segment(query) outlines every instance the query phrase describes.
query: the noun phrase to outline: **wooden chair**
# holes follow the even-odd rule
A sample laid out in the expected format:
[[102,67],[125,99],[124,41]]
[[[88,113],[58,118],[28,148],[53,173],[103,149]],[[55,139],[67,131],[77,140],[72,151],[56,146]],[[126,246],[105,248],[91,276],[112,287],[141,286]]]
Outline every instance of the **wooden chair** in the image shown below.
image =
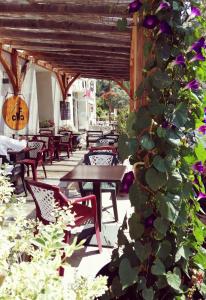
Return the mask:
[[[87,165],[116,165],[118,162],[117,158],[115,153],[107,152],[90,152],[85,155],[84,159],[84,163]],[[117,203],[116,196],[117,188],[115,183],[106,182],[102,182],[101,185],[101,192],[110,192],[111,194],[112,202],[113,206],[114,216],[116,223],[118,220],[118,216]],[[87,182],[83,184],[79,182],[79,185],[80,191],[83,197],[84,196],[93,192],[93,186],[92,182]]]
[[[84,224],[87,220],[93,219],[98,247],[100,254],[102,250],[101,238],[100,235],[98,221],[97,212],[96,195],[91,195],[81,198],[69,199],[60,191],[59,187],[40,182],[30,180],[26,180],[26,185],[34,200],[36,208],[36,218],[40,220],[45,225],[56,222],[53,212],[54,204],[60,207],[66,207],[71,205],[71,212],[74,213],[74,218],[75,225],[69,227],[71,228],[76,227]],[[65,231],[64,243],[69,243],[71,233],[70,232],[71,229]],[[91,203],[91,207],[84,205],[80,204],[80,203],[88,201]]]
[[45,175],[45,179],[47,177],[43,159],[43,155],[45,147],[45,142],[41,140],[34,140],[32,141],[28,141],[28,147],[32,148],[31,149],[28,153],[28,158],[22,159],[24,160],[19,160],[18,163],[26,165],[28,169],[28,177],[29,175],[29,167],[31,166],[33,178],[33,180],[37,181],[37,167],[41,165],[43,169]]
[[89,150],[89,152],[110,152],[116,154],[117,154],[117,151],[115,147],[111,146],[100,146],[96,147],[91,147]]

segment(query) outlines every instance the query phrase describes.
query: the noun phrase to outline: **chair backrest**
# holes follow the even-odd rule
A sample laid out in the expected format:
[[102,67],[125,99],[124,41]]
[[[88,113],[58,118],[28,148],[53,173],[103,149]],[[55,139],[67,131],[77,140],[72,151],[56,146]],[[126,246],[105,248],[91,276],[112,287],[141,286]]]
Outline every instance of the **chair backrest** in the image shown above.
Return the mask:
[[70,130],[59,130],[59,134],[66,135],[71,135],[72,133],[72,131]]
[[116,165],[118,163],[117,158],[115,153],[107,152],[90,152],[86,154],[85,155],[84,160],[85,164],[90,165]]
[[117,154],[117,151],[115,147],[111,146],[101,146],[97,147],[92,147],[88,150],[91,152],[110,152],[116,154]]
[[45,183],[33,181],[34,180],[26,180],[26,183],[28,190],[32,196],[34,200],[36,207],[36,217],[44,224],[48,224],[51,222],[55,222],[56,220],[53,214],[54,208],[55,205],[60,207],[67,206],[68,204],[67,198],[62,194],[57,186],[53,186]]
[[40,129],[39,132],[41,135],[53,135],[53,129]]
[[98,141],[98,143],[107,145],[114,144],[116,141],[116,139],[108,138],[100,138]]
[[114,141],[118,141],[119,135],[117,134],[107,134],[106,133],[105,138],[109,138],[110,140],[110,138],[116,140]]
[[71,133],[67,132],[69,133],[60,137],[60,143],[65,143],[66,144],[70,142],[71,138]]
[[42,140],[31,140],[33,141],[28,141],[28,147],[33,148],[35,149],[29,151],[29,158],[34,158],[34,159],[38,157],[38,153],[45,148],[45,142]]
[[95,137],[93,136],[98,137],[104,136],[103,135],[103,131],[98,130],[96,131],[87,131],[87,137],[91,137],[89,136]]
[[53,144],[53,137],[50,135],[40,135],[35,137],[37,137],[37,140],[41,140],[45,142],[45,146],[47,149],[51,147],[50,146],[54,145]]

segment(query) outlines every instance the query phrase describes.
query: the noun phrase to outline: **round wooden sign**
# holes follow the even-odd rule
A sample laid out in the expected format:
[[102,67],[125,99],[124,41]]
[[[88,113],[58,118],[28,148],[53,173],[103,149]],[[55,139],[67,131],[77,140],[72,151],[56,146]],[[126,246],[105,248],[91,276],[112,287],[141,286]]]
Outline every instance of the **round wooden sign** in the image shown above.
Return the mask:
[[3,103],[2,113],[4,120],[8,127],[15,130],[20,130],[24,128],[28,123],[29,119],[29,110],[27,105],[25,101],[19,96],[11,96],[5,100],[4,105]]

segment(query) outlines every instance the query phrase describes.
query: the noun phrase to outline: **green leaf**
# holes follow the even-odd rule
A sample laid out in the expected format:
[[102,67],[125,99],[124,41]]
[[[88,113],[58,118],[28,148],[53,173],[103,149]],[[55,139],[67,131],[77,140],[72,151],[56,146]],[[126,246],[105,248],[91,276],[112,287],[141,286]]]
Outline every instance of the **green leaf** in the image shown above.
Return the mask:
[[137,282],[138,278],[137,270],[136,269],[131,267],[130,262],[127,258],[123,258],[120,263],[119,267],[119,271],[120,281],[122,285],[123,289],[124,289],[132,285]]
[[123,19],[119,19],[117,22],[117,27],[119,31],[125,31],[127,28],[127,19],[125,18],[121,18]]
[[168,240],[164,240],[164,241],[160,243],[158,250],[156,256],[157,254],[157,257],[163,260],[165,260],[170,254],[172,249],[172,245],[171,244]]
[[133,127],[132,127],[135,132],[135,133],[139,134],[143,129],[148,128],[151,124],[152,118],[151,120],[151,115],[148,109],[144,107],[141,107],[136,114],[136,118],[134,124],[133,122]]
[[131,112],[128,116],[127,120],[126,125],[127,132],[129,137],[133,137],[136,136],[136,132],[134,128],[135,123],[136,125],[137,119],[137,112]]
[[175,256],[175,262],[178,262],[182,257],[186,259],[187,261],[192,254],[191,250],[186,246],[181,246],[178,250]]
[[168,191],[173,192],[174,192],[179,189],[182,184],[182,178],[179,172],[175,171],[177,172],[174,172],[169,176],[167,184],[168,190]]
[[143,262],[147,259],[151,252],[151,247],[150,243],[149,243],[142,245],[143,244],[139,241],[136,241],[134,245],[135,251],[135,252],[137,256],[140,260],[142,262]]
[[200,293],[204,296],[206,296],[206,284],[204,283],[202,283],[200,287]]
[[197,266],[203,270],[205,270],[206,268],[206,249],[205,249],[201,247],[199,251],[194,257],[193,259]]
[[180,196],[175,194],[167,193],[167,194],[160,197],[159,196],[159,201],[157,205],[160,212],[163,217],[169,221],[170,221],[173,223],[175,223],[178,217],[181,204]]
[[166,129],[161,127],[158,127],[157,130],[157,135],[161,138],[165,138],[167,134],[167,133]]
[[158,156],[155,156],[152,163],[155,168],[160,172],[164,172],[163,173],[167,171],[167,167],[166,166],[165,161],[161,156],[157,155]]
[[134,184],[130,187],[129,194],[129,198],[131,202],[131,205],[140,210],[141,210],[142,206],[145,205],[145,204],[148,199],[148,193],[144,191],[144,192],[140,189],[138,184],[136,183],[138,182],[134,182]]
[[168,220],[158,217],[154,222],[154,226],[157,230],[159,232],[163,235],[165,235],[169,227],[169,223]]
[[181,287],[180,289],[181,283],[181,274],[178,268],[175,268],[173,274],[170,270],[166,275],[167,281],[169,285],[170,286],[175,290],[179,292],[182,292]]
[[150,150],[154,148],[155,146],[155,145],[152,139],[149,135],[143,135],[140,140],[140,144],[143,145],[141,146],[147,150]]
[[142,276],[139,276],[137,289],[140,291],[146,288],[146,278]]
[[165,274],[165,267],[161,260],[158,257],[156,260],[155,258],[154,264],[153,264],[151,269],[151,273],[155,275],[161,275]]
[[173,117],[172,122],[175,126],[179,128],[184,126],[187,121],[188,112],[188,108],[186,104],[184,103],[180,103],[175,110],[173,114]]
[[129,225],[129,232],[132,239],[137,239],[141,237],[144,231],[144,227],[140,222],[139,218],[136,213],[133,213],[131,217],[130,217],[128,221]]
[[156,191],[162,187],[162,186],[166,184],[166,178],[165,174],[161,173],[157,171],[153,168],[149,168],[146,173],[145,178],[147,183],[152,190]]
[[206,151],[202,143],[198,143],[196,147],[195,148],[195,153],[197,157],[198,160],[204,162],[206,159]]
[[174,130],[170,129],[168,129],[167,132],[167,138],[169,143],[175,146],[179,146],[181,145],[181,141],[180,138]]
[[146,287],[142,292],[143,299],[148,300],[153,300],[154,298],[154,291],[152,287],[148,289]]
[[171,86],[172,82],[169,77],[167,73],[165,72],[163,72],[159,70],[157,71],[151,76],[152,78],[152,83],[154,87],[158,89],[169,88]]

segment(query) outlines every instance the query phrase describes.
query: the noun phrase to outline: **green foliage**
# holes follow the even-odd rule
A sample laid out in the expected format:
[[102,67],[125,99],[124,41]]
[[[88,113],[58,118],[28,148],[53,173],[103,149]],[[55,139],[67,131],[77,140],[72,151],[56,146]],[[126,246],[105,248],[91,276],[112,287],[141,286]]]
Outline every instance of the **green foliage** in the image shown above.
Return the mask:
[[[145,61],[145,66],[143,72],[144,77],[137,90],[136,95],[141,105],[141,96],[147,95],[148,105],[142,107],[136,112],[131,112],[127,120],[126,133],[120,146],[124,158],[131,154],[130,160],[136,167],[136,180],[130,189],[129,198],[134,211],[128,220],[128,228],[122,229],[121,234],[125,237],[114,251],[113,261],[118,269],[121,265],[121,275],[122,291],[119,295],[133,292],[132,300],[151,299],[157,300],[162,299],[205,299],[206,286],[204,272],[206,268],[206,250],[202,247],[206,236],[206,227],[198,218],[197,212],[200,212],[200,206],[193,190],[194,170],[190,167],[197,161],[205,162],[206,154],[203,144],[197,142],[192,138],[196,127],[202,125],[204,108],[206,101],[202,88],[190,89],[186,85],[194,79],[206,81],[206,62],[192,61],[196,54],[191,48],[191,44],[198,40],[206,29],[206,24],[204,16],[194,17],[189,16],[190,6],[197,6],[201,8],[203,1],[199,0],[193,1],[170,0],[164,1],[169,7],[160,10],[159,6],[163,1],[157,1],[142,1],[141,14],[143,18],[147,15],[156,15],[159,20],[167,23],[171,29],[170,33],[160,33],[158,24],[153,30],[144,29],[145,35],[145,42],[143,46]],[[196,174],[200,183],[195,185],[198,192],[204,192],[204,187],[201,181],[201,176]],[[181,54],[185,60],[184,65],[175,64],[175,59]],[[128,147],[132,140],[136,139],[135,147]],[[137,270],[138,280],[134,274],[134,270]],[[132,276],[128,275],[130,268]],[[205,50],[201,49],[204,56]]]

